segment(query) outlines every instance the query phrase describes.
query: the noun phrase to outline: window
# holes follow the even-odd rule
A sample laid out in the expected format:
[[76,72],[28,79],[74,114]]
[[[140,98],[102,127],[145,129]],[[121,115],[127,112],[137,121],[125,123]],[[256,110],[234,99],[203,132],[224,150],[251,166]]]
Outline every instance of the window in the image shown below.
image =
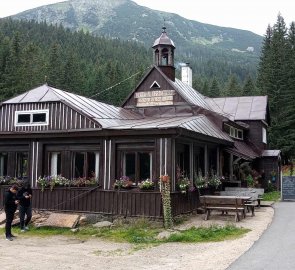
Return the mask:
[[179,169],[185,176],[190,177],[190,147],[188,144],[178,143],[176,145],[176,170]]
[[160,88],[160,86],[155,80],[152,85],[151,84],[150,88]]
[[48,125],[48,120],[49,110],[35,110],[33,111],[16,111],[15,114],[15,126],[21,126],[44,125]]
[[203,174],[201,175],[205,175],[205,151],[204,147],[196,146],[194,148],[194,173],[197,174],[200,172]]
[[148,178],[152,179],[152,153],[150,152],[127,152],[123,153],[123,174],[129,177],[132,181],[137,182]]
[[241,130],[237,130],[237,138],[244,140],[243,139],[243,131]]
[[97,152],[73,152],[72,155],[72,177],[75,178],[83,177],[90,178],[94,178],[92,177],[98,178],[99,174],[99,153]]
[[6,176],[7,174],[7,168],[8,154],[6,153],[0,153],[0,176]]
[[27,178],[28,176],[28,152],[18,152],[16,155],[16,177],[19,178]]
[[228,133],[230,136],[234,138],[243,140],[243,130],[235,128],[235,127],[230,126],[226,124],[224,126],[224,131]]
[[267,132],[266,128],[263,127],[262,130],[262,142],[266,144],[267,144]]

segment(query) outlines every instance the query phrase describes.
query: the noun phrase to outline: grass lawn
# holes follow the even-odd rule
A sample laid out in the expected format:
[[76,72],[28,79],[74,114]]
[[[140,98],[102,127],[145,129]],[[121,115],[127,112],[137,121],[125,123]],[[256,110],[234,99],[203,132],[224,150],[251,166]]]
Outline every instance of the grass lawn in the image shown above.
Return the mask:
[[[183,231],[176,231],[166,238],[160,239],[157,238],[158,234],[164,229],[153,226],[152,222],[142,220],[133,224],[121,225],[117,227],[100,229],[92,227],[93,226],[80,227],[77,232],[72,232],[70,229],[46,227],[38,228],[31,227],[31,230],[23,233],[24,237],[31,236],[45,237],[59,235],[81,238],[91,238],[95,237],[116,242],[126,242],[136,244],[158,244],[170,242],[182,242],[193,243],[200,242],[221,241],[229,239],[238,238],[251,230],[229,225],[223,227],[219,226],[214,226],[207,228],[202,227],[198,228],[193,227]],[[13,228],[13,232],[22,235],[19,228]],[[4,233],[4,229],[0,229],[0,233]]]
[[271,191],[273,192],[264,193],[263,196],[263,200],[266,201],[277,201],[279,200],[281,195],[280,191]]

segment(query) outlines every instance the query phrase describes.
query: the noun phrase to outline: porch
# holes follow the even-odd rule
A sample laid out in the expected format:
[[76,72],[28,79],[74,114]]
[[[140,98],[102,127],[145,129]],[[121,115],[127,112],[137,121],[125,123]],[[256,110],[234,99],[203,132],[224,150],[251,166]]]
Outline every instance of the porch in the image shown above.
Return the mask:
[[[142,192],[137,190],[103,190],[97,187],[74,188],[56,187],[51,192],[50,189],[46,189],[42,192],[40,188],[33,188],[32,208],[40,210],[71,212],[96,213],[108,215],[117,215],[127,217],[138,217],[138,216],[154,218],[163,218],[161,193],[157,191],[146,191]],[[171,203],[173,216],[189,213],[196,211],[199,206],[198,192],[189,192],[188,194],[184,195],[179,192],[171,192]],[[0,201],[3,201],[4,192],[9,186],[0,186]]]

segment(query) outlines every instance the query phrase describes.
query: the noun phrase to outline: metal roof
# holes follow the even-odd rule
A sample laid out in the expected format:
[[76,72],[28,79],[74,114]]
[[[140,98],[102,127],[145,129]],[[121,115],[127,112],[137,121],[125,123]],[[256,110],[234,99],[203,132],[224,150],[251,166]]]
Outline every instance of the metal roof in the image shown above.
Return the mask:
[[234,146],[231,148],[227,148],[225,149],[226,151],[244,159],[249,159],[251,160],[256,158],[260,156],[250,145],[243,141],[239,141],[235,140],[234,142]]
[[176,91],[189,103],[192,105],[196,105],[208,110],[212,111],[213,110],[210,105],[206,102],[205,96],[204,96],[193,88],[187,84],[176,78],[174,82],[171,80],[170,79],[170,83],[174,86]]
[[54,88],[49,86],[45,84],[29,91],[16,97],[6,101],[2,103],[5,104],[33,103],[42,102],[56,102],[60,101],[65,103],[71,106],[78,111],[82,112],[91,118],[97,121],[100,121],[100,119],[139,119],[143,117],[133,112],[120,107],[118,107],[100,102],[78,95]]
[[280,155],[281,151],[279,150],[265,150],[263,151],[261,156],[264,157],[276,157]]
[[233,141],[228,134],[222,131],[204,115],[197,115],[199,116],[182,117],[152,118],[148,118],[136,120],[115,120],[109,121],[101,120],[100,123],[104,129],[134,130],[157,129],[179,128],[183,128],[197,133],[227,141],[232,142]]
[[243,97],[234,97],[212,98],[206,98],[207,102],[214,111],[219,113],[222,112],[226,115],[231,116],[235,120],[266,120],[267,114],[267,96],[247,96]]
[[164,27],[163,26],[163,31],[160,37],[156,39],[153,45],[153,47],[157,46],[158,45],[169,45],[174,47],[175,48],[174,42],[169,38],[166,32],[166,28]]

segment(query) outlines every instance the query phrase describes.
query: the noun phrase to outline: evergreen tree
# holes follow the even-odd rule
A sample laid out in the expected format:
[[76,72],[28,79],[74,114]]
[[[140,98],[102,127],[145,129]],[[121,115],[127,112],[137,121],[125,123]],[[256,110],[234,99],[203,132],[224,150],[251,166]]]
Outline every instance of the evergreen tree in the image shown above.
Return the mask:
[[256,88],[254,83],[250,75],[249,75],[246,80],[242,91],[242,95],[245,96],[252,96],[256,95],[257,91],[256,93]]
[[240,96],[241,94],[241,89],[236,76],[232,74],[229,78],[226,90],[226,96],[234,97],[235,96]]
[[281,147],[284,154],[289,157],[295,156],[295,116],[294,118],[295,112],[295,23],[292,22],[289,29],[287,40],[286,62],[287,70],[287,84],[286,88],[281,97],[284,105],[284,109],[282,110],[280,120],[281,118],[281,135],[278,139],[278,143]]
[[47,81],[49,85],[52,85],[58,88],[61,87],[61,79],[60,75],[62,71],[62,66],[60,49],[61,49],[60,45],[57,43],[53,43],[50,48],[49,54],[49,58],[47,68],[47,72],[46,77],[47,75]]
[[220,95],[220,91],[219,84],[216,78],[214,77],[211,84],[209,91],[209,97],[219,97]]
[[268,93],[268,89],[271,88],[271,83],[270,85],[268,76],[269,77],[271,73],[271,42],[273,35],[273,31],[270,25],[268,25],[264,39],[260,58],[260,62],[258,68],[258,72],[257,85],[259,89],[260,94],[265,95]]
[[201,93],[205,96],[209,96],[209,84],[207,80],[205,80],[203,84],[202,90]]

